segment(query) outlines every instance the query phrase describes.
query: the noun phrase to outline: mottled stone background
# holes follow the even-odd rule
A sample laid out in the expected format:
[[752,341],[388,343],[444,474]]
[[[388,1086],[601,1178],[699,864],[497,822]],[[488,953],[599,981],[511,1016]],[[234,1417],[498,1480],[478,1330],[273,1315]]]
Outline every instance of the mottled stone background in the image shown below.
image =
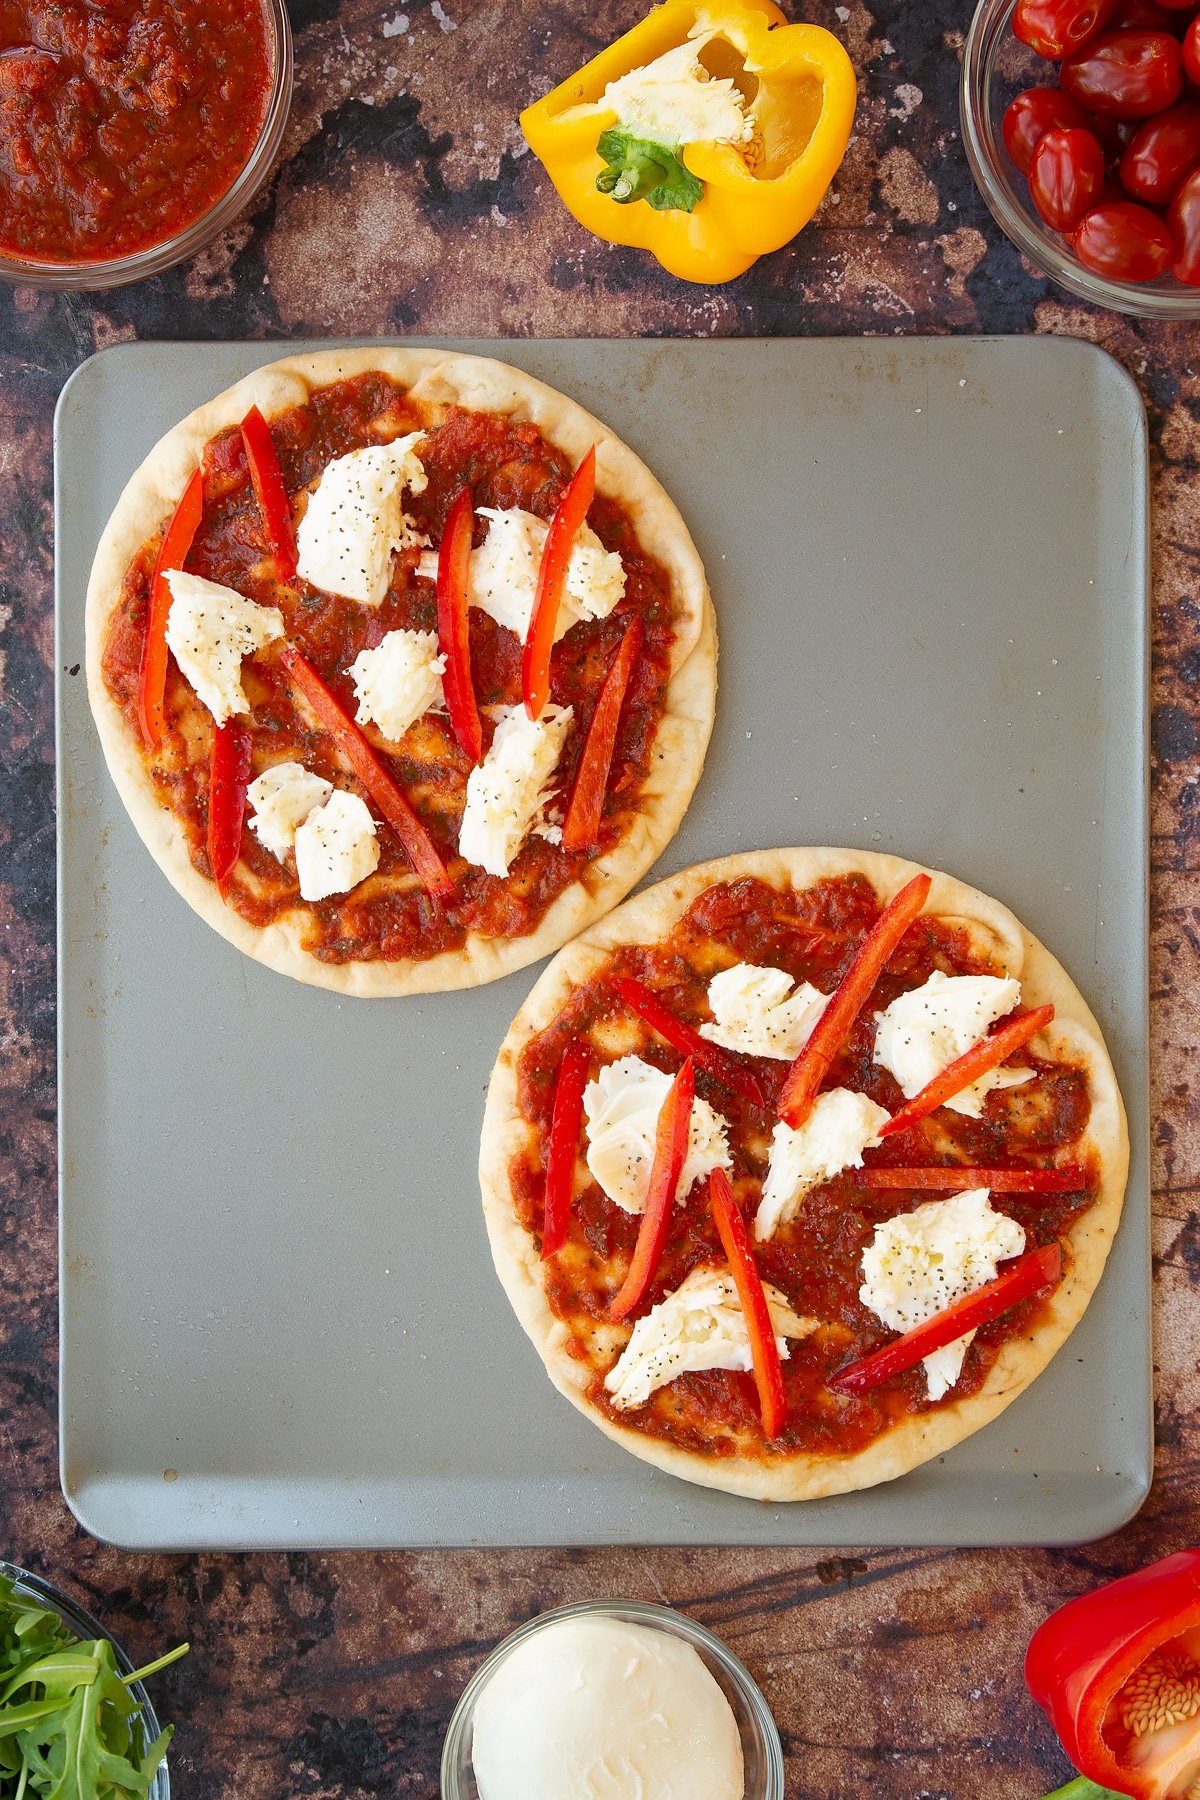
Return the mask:
[[[730,285],[710,291],[677,283],[640,255],[592,243],[565,214],[519,134],[517,111],[636,19],[643,0],[593,6],[496,0],[293,0],[298,85],[282,160],[252,214],[197,261],[143,287],[93,298],[0,292],[0,924],[0,1194],[1,1549],[68,1583],[141,1657],[186,1633],[194,1653],[157,1683],[164,1714],[177,1720],[176,1791],[213,1800],[435,1794],[440,1740],[455,1697],[483,1652],[516,1622],[562,1600],[610,1592],[679,1603],[721,1633],[760,1678],[779,1720],[796,1800],[1035,1797],[1066,1777],[1061,1754],[1021,1685],[1021,1656],[1030,1631],[1052,1606],[1100,1578],[1196,1539],[1199,1435],[1192,1420],[1200,1320],[1197,1169],[1200,916],[1195,886],[1200,655],[1200,379],[1196,328],[1136,324],[1066,300],[1024,266],[984,213],[961,153],[955,86],[969,0],[808,6],[849,44],[862,80],[857,132],[834,190],[801,240]],[[1069,1552],[817,1554],[688,1550],[142,1558],[103,1548],[77,1530],[57,1489],[55,1432],[54,867],[51,422],[61,383],[92,350],[124,339],[412,332],[434,334],[1066,333],[1102,342],[1136,377],[1150,412],[1155,510],[1153,1060],[1159,1439],[1158,1483],[1139,1521],[1110,1542]]]

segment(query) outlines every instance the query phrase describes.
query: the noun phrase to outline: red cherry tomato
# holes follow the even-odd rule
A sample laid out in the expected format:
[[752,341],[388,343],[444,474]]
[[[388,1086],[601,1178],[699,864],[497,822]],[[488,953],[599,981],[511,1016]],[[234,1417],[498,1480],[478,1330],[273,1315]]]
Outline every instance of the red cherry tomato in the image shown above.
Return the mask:
[[1175,254],[1170,267],[1176,279],[1188,285],[1200,286],[1200,169],[1196,169],[1186,178],[1174,196],[1168,212],[1168,223],[1175,242]]
[[1142,29],[1178,32],[1180,20],[1177,13],[1173,13],[1157,0],[1121,0],[1108,22],[1108,30]]
[[1014,34],[1044,58],[1057,61],[1080,47],[1102,29],[1118,0],[1018,0],[1011,25]]
[[1176,12],[1187,11],[1194,11],[1196,6],[1196,0],[1160,0],[1161,5],[1168,9]]
[[1191,81],[1200,87],[1200,15],[1188,25],[1183,41],[1182,56],[1184,70]]
[[1062,63],[1061,81],[1063,89],[1085,109],[1122,118],[1144,118],[1171,106],[1181,93],[1183,78],[1179,40],[1164,32],[1130,30],[1103,34],[1089,43]]
[[1034,151],[1029,177],[1030,193],[1038,213],[1053,230],[1069,233],[1100,200],[1105,180],[1104,154],[1098,141],[1088,130],[1054,129],[1046,133]]
[[1144,121],[1135,132],[1121,162],[1120,179],[1131,198],[1153,205],[1166,205],[1186,175],[1200,163],[1200,102],[1184,100]]
[[1089,116],[1057,88],[1036,86],[1019,93],[1006,110],[1002,123],[1002,135],[1009,156],[1023,175],[1028,175],[1034,149],[1050,129],[1089,129],[1091,122]]
[[1175,253],[1174,239],[1164,222],[1147,208],[1131,202],[1105,202],[1086,215],[1073,234],[1072,243],[1079,260],[1084,267],[1105,278],[1136,282],[1155,279],[1167,270]]

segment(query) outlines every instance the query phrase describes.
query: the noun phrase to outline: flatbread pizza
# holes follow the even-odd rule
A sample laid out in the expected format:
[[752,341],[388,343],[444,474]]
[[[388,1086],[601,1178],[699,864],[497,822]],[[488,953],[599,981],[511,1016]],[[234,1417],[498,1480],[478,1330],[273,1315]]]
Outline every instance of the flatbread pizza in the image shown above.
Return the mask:
[[701,771],[715,709],[717,636],[704,570],[678,509],[639,458],[577,403],[503,363],[429,349],[366,348],[281,359],[199,408],[160,441],[127,485],[94,557],[86,614],[88,692],[108,766],[137,830],[174,887],[221,936],[278,971],[326,987],[369,996],[461,987],[493,979],[553,951],[622,898],[673,837]]
[[491,1077],[479,1160],[485,1218],[498,1277],[557,1389],[611,1437],[648,1462],[687,1480],[768,1501],[795,1501],[860,1488],[901,1475],[991,1421],[1039,1374],[1079,1320],[1099,1280],[1121,1211],[1129,1156],[1123,1104],[1099,1028],[1069,975],[1006,907],[953,878],[883,854],[806,848],[739,855],[690,869],[637,895],[569,945],[543,973],[509,1031]]

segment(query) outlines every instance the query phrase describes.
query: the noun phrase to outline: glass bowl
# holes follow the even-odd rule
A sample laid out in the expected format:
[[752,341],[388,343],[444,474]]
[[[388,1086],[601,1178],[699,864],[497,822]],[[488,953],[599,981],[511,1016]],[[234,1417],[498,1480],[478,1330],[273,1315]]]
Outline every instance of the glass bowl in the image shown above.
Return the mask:
[[974,178],[994,218],[1020,252],[1047,276],[1079,298],[1116,311],[1153,319],[1200,320],[1200,289],[1185,286],[1169,276],[1145,283],[1122,282],[1096,275],[1079,264],[1066,240],[1043,222],[1032,205],[1026,181],[1009,157],[1000,132],[1005,109],[1018,92],[1030,85],[1057,85],[1057,65],[1047,62],[1012,35],[1011,23],[1017,0],[980,0],[968,32],[963,57],[960,99],[964,145]]
[[727,1697],[740,1731],[744,1763],[744,1800],[785,1800],[784,1762],[779,1734],[763,1694],[742,1664],[716,1636],[691,1618],[668,1607],[639,1602],[591,1601],[564,1605],[527,1622],[501,1641],[477,1670],[460,1697],[445,1737],[441,1765],[441,1800],[480,1800],[471,1757],[475,1710],[482,1690],[504,1660],[518,1644],[551,1624],[565,1619],[596,1615],[661,1630],[690,1644]]
[[[13,1582],[17,1590],[56,1615],[82,1640],[105,1639],[112,1645],[117,1666],[124,1675],[132,1673],[134,1665],[120,1646],[98,1621],[45,1579],[7,1561],[0,1561],[0,1574]],[[140,1708],[146,1745],[151,1744],[159,1735],[161,1728],[151,1702],[143,1684],[137,1681],[128,1688]],[[170,1800],[170,1787],[167,1764],[163,1760],[149,1786],[147,1800]]]
[[173,236],[140,251],[103,261],[62,263],[22,259],[0,254],[0,279],[48,290],[99,290],[127,284],[156,275],[203,249],[236,219],[264,183],[281,144],[291,102],[293,85],[293,54],[291,30],[285,0],[262,0],[273,44],[273,76],[265,117],[256,146],[239,174],[209,210]]

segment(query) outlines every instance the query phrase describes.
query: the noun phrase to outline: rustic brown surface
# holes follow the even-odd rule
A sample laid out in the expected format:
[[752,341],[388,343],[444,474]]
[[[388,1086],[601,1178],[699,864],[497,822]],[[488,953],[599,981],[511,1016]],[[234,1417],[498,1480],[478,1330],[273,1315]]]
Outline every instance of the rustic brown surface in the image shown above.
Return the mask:
[[[517,110],[639,14],[641,0],[602,7],[451,0],[294,0],[298,85],[282,165],[250,216],[197,262],[142,287],[95,298],[0,292],[0,926],[0,1186],[4,1253],[0,1257],[0,1549],[68,1584],[140,1654],[187,1633],[194,1654],[158,1681],[163,1711],[178,1723],[176,1791],[215,1800],[435,1794],[440,1741],[454,1698],[483,1652],[513,1624],[560,1600],[610,1593],[672,1601],[717,1629],[758,1675],[777,1714],[788,1757],[790,1795],[832,1800],[868,1795],[990,1800],[1039,1795],[1066,1776],[1065,1763],[1020,1681],[1023,1645],[1047,1610],[1095,1581],[1197,1538],[1197,1435],[1191,1419],[1200,1331],[1196,1051],[1200,913],[1195,890],[1200,659],[1200,350],[1196,328],[1140,325],[1068,301],[1030,273],[984,213],[965,165],[957,130],[956,77],[969,0],[808,6],[849,43],[863,82],[857,134],[833,196],[799,242],[722,290],[685,288],[639,255],[593,244],[569,220],[518,135]],[[74,1527],[56,1480],[51,420],[57,390],[91,350],[126,338],[406,332],[456,334],[669,334],[1046,331],[1100,341],[1137,378],[1150,410],[1155,508],[1153,1087],[1159,1434],[1158,1483],[1140,1520],[1116,1538],[1080,1551],[1044,1553],[649,1551],[143,1558],[103,1548]]]

